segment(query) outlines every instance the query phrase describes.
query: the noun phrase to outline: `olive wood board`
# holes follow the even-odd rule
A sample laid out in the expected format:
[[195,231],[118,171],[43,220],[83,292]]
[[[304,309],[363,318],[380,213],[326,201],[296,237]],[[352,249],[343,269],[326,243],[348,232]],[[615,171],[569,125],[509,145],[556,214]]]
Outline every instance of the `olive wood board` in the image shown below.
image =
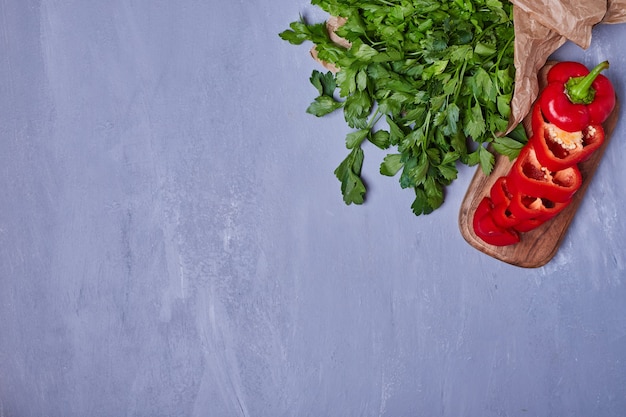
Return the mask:
[[[518,243],[507,246],[496,246],[485,243],[473,231],[473,217],[475,210],[482,198],[489,195],[491,187],[500,176],[507,175],[514,162],[504,155],[496,154],[493,171],[487,177],[479,167],[469,186],[460,208],[459,219],[459,228],[465,240],[472,246],[482,252],[498,260],[517,266],[525,268],[536,268],[545,265],[554,257],[581,202],[592,178],[602,158],[618,119],[619,111],[619,104],[616,99],[615,108],[603,125],[605,132],[605,139],[603,144],[593,153],[589,159],[578,165],[583,178],[582,186],[575,194],[570,204],[560,213],[552,219],[531,231],[520,234],[521,239]],[[549,63],[539,72],[540,88],[544,85],[546,72],[554,63]],[[530,119],[527,115],[524,124],[529,138],[532,134],[530,126]]]

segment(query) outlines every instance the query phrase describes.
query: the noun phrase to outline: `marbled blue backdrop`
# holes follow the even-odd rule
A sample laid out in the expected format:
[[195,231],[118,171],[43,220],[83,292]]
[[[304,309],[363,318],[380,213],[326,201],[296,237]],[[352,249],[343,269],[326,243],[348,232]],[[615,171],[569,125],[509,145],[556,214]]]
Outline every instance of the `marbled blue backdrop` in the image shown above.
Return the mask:
[[[368,146],[364,170],[370,189],[366,205],[345,207],[333,171],[346,154],[344,137],[348,130],[340,114],[319,120],[304,111],[316,93],[307,80],[315,66],[305,45],[295,48],[276,35],[302,14],[321,20],[324,16],[306,1],[120,0],[0,0],[0,417],[181,416],[224,417],[625,416],[626,404],[626,253],[624,249],[626,192],[626,136],[622,120],[556,258],[540,269],[521,269],[493,259],[468,246],[458,230],[458,211],[474,170],[463,166],[442,208],[430,216],[416,217],[410,212],[411,193],[377,172],[384,153]],[[592,47],[585,51],[568,43],[555,56],[594,64],[608,57],[613,67],[607,72],[623,98],[626,80],[626,26],[596,27]]]

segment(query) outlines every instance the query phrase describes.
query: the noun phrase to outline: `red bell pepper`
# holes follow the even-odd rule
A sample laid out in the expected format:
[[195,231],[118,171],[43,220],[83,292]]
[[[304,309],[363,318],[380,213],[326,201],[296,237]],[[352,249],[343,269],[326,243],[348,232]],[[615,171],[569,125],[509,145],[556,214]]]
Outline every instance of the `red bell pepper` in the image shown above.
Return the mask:
[[533,134],[529,142],[534,146],[536,152],[537,158],[541,164],[550,170],[555,171],[561,170],[587,160],[595,150],[601,146],[605,138],[605,133],[601,124],[594,124],[586,126],[583,130],[574,132],[568,132],[561,129],[545,120],[541,107],[538,105],[533,106],[532,121]]
[[576,164],[558,171],[552,171],[541,164],[538,159],[532,141],[522,149],[518,157],[510,169],[508,176],[511,186],[516,192],[527,196],[548,199],[554,202],[568,202],[580,187],[582,183],[582,176]]
[[534,229],[545,222],[540,219],[520,219],[513,215],[510,209],[511,198],[513,197],[507,186],[508,179],[505,175],[497,179],[490,190],[490,195],[493,206],[491,212],[494,222],[499,226],[503,228],[512,228],[519,232],[527,232]]
[[509,204],[512,196],[511,192],[507,189],[507,180],[506,176],[501,176],[495,181],[490,190],[490,198],[494,205],[498,205],[502,203]]
[[601,62],[590,72],[583,64],[565,61],[558,63],[551,68],[546,76],[548,84],[539,97],[539,104],[547,120],[562,129],[569,132],[581,131],[589,125],[601,124],[606,120],[614,108],[616,99],[614,89],[609,79],[599,73],[610,66],[608,61]]
[[509,205],[506,203],[499,203],[501,204],[494,205],[491,211],[491,214],[495,224],[502,228],[508,229],[509,228],[513,228],[521,222],[510,212]]
[[493,207],[491,211],[491,217],[496,225],[502,228],[516,231],[522,233],[530,231],[542,225],[545,221],[545,220],[538,218],[519,219],[510,211],[510,205],[506,205],[504,202]]
[[520,237],[518,232],[511,228],[504,228],[499,226],[495,223],[492,215],[492,211],[494,207],[489,197],[484,197],[480,202],[474,214],[473,221],[473,228],[476,235],[486,243],[496,246],[506,246],[514,244],[520,241]]
[[571,200],[566,202],[555,202],[548,199],[526,195],[520,192],[514,191],[509,208],[512,214],[520,220],[525,220],[530,219],[539,220],[544,222],[551,219],[567,207]]
[[513,225],[513,229],[521,233],[523,233],[531,231],[545,223],[545,220],[540,219],[536,219],[530,218],[532,219],[528,219],[520,220],[514,227]]
[[490,189],[490,197],[493,207],[491,211],[495,223],[499,226],[505,228],[509,228],[514,226],[519,223],[519,220],[513,216],[508,207],[512,196],[509,191],[506,184],[508,179],[504,176],[500,176],[495,182]]
[[533,109],[532,120],[533,135],[513,164],[508,175],[497,178],[490,190],[490,195],[481,200],[474,214],[473,225],[475,234],[486,243],[497,246],[511,245],[520,241],[520,234],[534,229],[558,214],[569,205],[582,183],[582,176],[577,164],[587,159],[604,142],[604,131],[601,125],[608,117],[615,107],[615,93],[609,80],[599,73],[608,67],[608,62],[603,62],[590,72],[584,65],[572,62],[562,62],[554,66],[547,75],[548,86],[543,90]]

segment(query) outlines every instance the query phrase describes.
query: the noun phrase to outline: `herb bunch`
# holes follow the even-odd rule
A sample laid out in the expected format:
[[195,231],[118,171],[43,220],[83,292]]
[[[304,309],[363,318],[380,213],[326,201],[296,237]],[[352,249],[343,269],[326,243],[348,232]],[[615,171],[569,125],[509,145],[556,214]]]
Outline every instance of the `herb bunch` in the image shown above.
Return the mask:
[[279,36],[296,46],[310,40],[315,46],[318,58],[339,68],[338,73],[314,71],[310,79],[319,94],[306,111],[320,118],[340,108],[351,131],[344,137],[349,153],[335,171],[346,204],[362,204],[367,191],[360,175],[364,157],[363,145],[366,140],[381,149],[391,149],[380,165],[380,174],[387,176],[399,176],[400,187],[415,190],[415,199],[411,207],[416,215],[431,213],[443,204],[445,188],[458,176],[457,163],[479,165],[486,174],[492,170],[495,159],[491,150],[515,158],[526,140],[520,128],[508,138],[497,135],[507,129],[514,84],[513,40],[514,36],[512,4],[507,0],[360,0],[311,0],[311,4],[318,6],[330,15],[348,19],[335,33],[351,43],[348,49],[332,41],[325,23],[308,23],[301,17]]

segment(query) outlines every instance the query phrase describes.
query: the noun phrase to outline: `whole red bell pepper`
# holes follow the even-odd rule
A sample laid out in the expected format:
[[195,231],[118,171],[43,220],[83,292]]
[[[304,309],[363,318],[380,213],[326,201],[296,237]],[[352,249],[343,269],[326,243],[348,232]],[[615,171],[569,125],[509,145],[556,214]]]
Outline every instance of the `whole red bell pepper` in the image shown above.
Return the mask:
[[561,170],[587,160],[595,150],[597,150],[603,143],[605,139],[605,133],[601,124],[591,124],[587,126],[580,131],[572,132],[568,132],[545,120],[541,107],[536,104],[533,108],[532,119],[532,124],[533,134],[529,142],[534,146],[536,152],[537,158],[542,165],[553,171]]
[[616,99],[615,92],[610,80],[599,73],[610,66],[607,60],[603,62],[590,71],[581,63],[565,61],[556,64],[550,69],[547,75],[547,85],[539,97],[539,104],[547,120],[567,132],[581,131],[589,125],[601,124],[606,120],[614,108]]
[[554,202],[568,202],[580,187],[582,183],[582,176],[576,164],[558,171],[553,171],[542,165],[538,159],[533,143],[528,143],[521,151],[518,157],[510,169],[508,176],[511,188],[522,194],[527,196],[548,199]]
[[518,232],[511,228],[505,228],[496,224],[492,215],[492,211],[494,207],[493,203],[489,197],[484,197],[480,202],[475,211],[473,219],[473,228],[476,235],[486,243],[496,246],[506,246],[514,244],[520,241],[520,237]]

